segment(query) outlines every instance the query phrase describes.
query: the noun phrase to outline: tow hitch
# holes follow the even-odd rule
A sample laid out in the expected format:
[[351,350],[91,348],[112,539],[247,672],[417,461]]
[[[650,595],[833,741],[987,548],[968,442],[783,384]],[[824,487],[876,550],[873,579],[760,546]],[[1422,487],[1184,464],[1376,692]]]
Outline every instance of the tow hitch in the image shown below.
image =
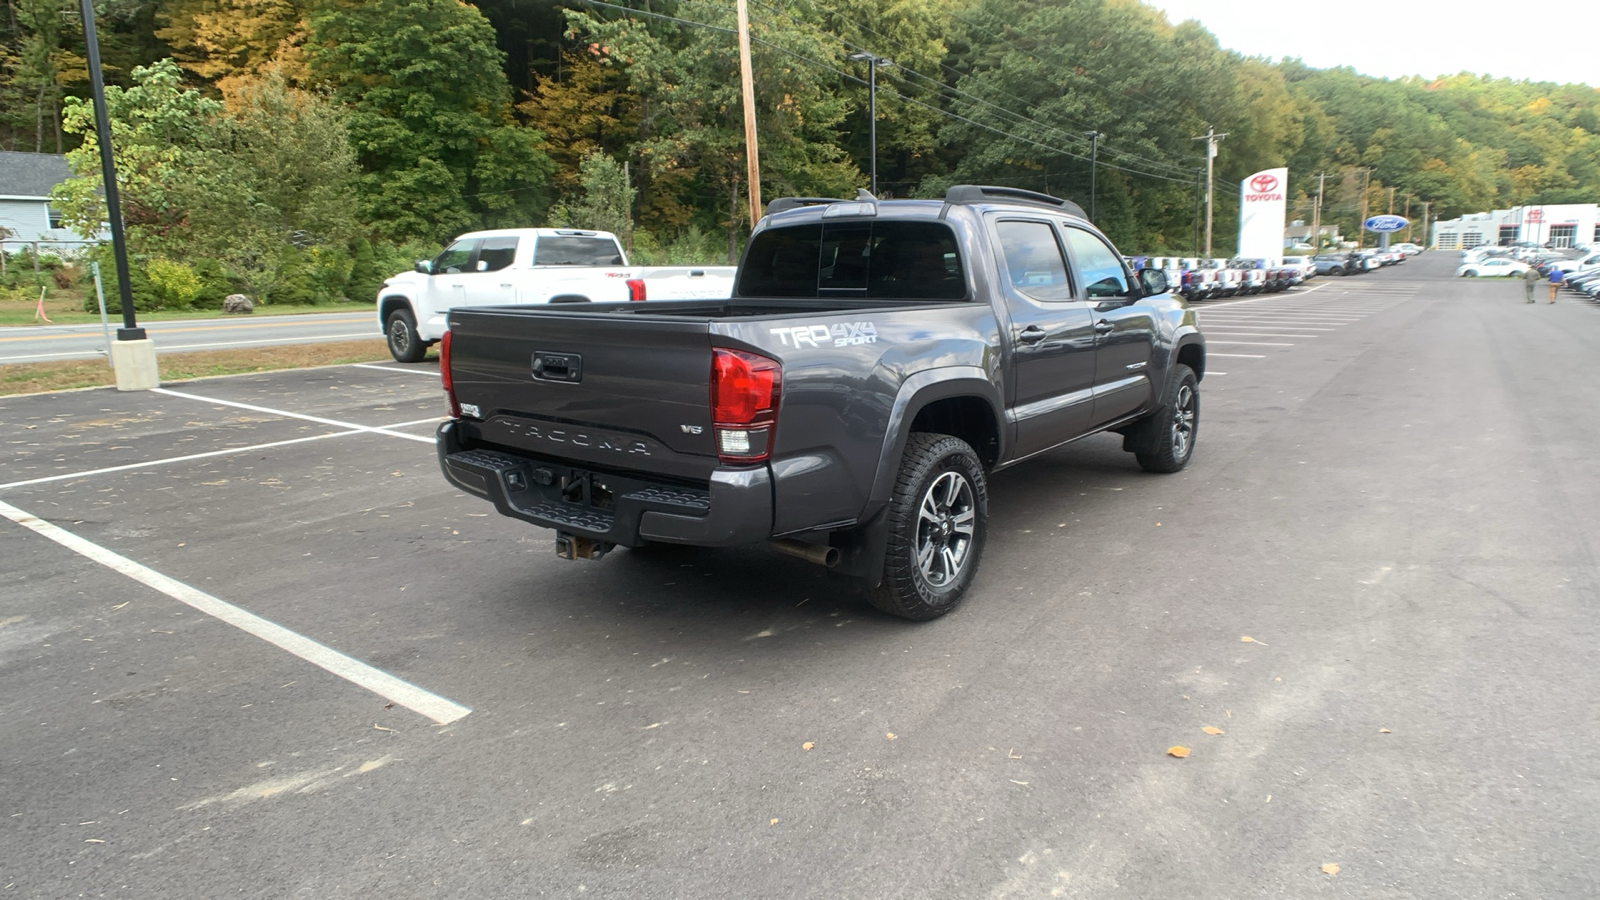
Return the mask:
[[556,551],[559,558],[571,560],[582,559],[592,560],[599,559],[615,547],[613,542],[600,541],[563,532],[558,532],[556,538]]

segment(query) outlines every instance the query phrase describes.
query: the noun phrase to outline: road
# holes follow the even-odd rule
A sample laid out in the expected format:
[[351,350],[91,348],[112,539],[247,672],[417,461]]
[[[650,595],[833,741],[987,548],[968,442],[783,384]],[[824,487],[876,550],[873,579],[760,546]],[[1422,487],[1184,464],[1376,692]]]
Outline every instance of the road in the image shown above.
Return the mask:
[[[141,323],[159,352],[232,349],[288,344],[301,344],[383,337],[371,309],[365,311],[219,319],[163,320]],[[0,365],[76,359],[104,358],[106,344],[102,327],[97,324],[14,327],[0,327]],[[121,320],[111,319],[112,340]]]
[[595,563],[556,560],[550,533],[506,519],[443,484],[427,435],[442,406],[435,369],[382,364],[214,379],[138,395],[101,391],[0,399],[11,458],[0,484],[0,847],[0,896],[812,898],[1579,898],[1600,896],[1600,626],[1600,474],[1593,366],[1600,353],[1600,307],[1580,301],[1524,306],[1519,283],[1450,279],[1454,258],[1434,253],[1398,267],[1285,295],[1201,306],[1212,354],[1195,461],[1178,476],[1143,474],[1110,436],[1086,440],[994,477],[990,546],[964,608],[925,626],[879,616],[807,563],[760,549],[613,554]]

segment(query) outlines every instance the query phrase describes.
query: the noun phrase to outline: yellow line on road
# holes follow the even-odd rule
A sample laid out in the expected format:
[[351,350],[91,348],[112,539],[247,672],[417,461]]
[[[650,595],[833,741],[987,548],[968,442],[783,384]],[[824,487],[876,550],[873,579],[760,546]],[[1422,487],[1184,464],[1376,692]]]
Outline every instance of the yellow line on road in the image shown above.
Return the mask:
[[[273,327],[314,326],[326,325],[332,322],[341,322],[350,321],[346,317],[359,314],[334,314],[340,318],[330,317],[324,320],[300,321],[285,321],[259,320],[251,322],[239,322],[216,325],[192,326],[168,328],[157,326],[145,326],[147,331],[157,335],[204,331]],[[99,336],[99,332],[75,332],[61,334],[0,338],[0,342],[34,341],[49,340],[74,339]],[[363,319],[370,317],[366,314],[360,314]],[[378,333],[375,325],[373,333]]]

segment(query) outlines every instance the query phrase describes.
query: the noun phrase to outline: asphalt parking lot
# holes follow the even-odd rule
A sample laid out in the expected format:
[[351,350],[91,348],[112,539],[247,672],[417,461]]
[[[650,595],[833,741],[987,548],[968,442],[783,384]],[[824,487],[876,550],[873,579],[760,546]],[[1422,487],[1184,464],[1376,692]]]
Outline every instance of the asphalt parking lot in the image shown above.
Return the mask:
[[990,546],[964,608],[923,626],[879,615],[807,563],[760,549],[613,554],[596,563],[557,560],[551,534],[505,518],[443,483],[430,438],[443,404],[435,366],[361,365],[206,380],[133,395],[100,390],[0,399],[7,462],[0,475],[0,897],[1157,897],[1590,897],[1600,894],[1600,675],[1600,474],[1594,367],[1600,352],[1600,308],[1575,300],[1525,307],[1517,283],[1451,280],[1455,257],[1437,252],[1364,277],[1316,280],[1314,289],[1200,307],[1211,353],[1196,460],[1178,476],[1145,475],[1109,436],[1089,439],[993,478]]

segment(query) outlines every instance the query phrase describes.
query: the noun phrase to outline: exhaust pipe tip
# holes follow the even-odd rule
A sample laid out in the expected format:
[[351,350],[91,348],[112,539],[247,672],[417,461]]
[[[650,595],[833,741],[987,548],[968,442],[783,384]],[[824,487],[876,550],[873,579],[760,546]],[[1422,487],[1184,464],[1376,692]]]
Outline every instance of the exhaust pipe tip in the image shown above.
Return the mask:
[[768,545],[782,553],[831,569],[837,567],[841,560],[841,553],[837,547],[813,544],[791,539],[771,540]]

